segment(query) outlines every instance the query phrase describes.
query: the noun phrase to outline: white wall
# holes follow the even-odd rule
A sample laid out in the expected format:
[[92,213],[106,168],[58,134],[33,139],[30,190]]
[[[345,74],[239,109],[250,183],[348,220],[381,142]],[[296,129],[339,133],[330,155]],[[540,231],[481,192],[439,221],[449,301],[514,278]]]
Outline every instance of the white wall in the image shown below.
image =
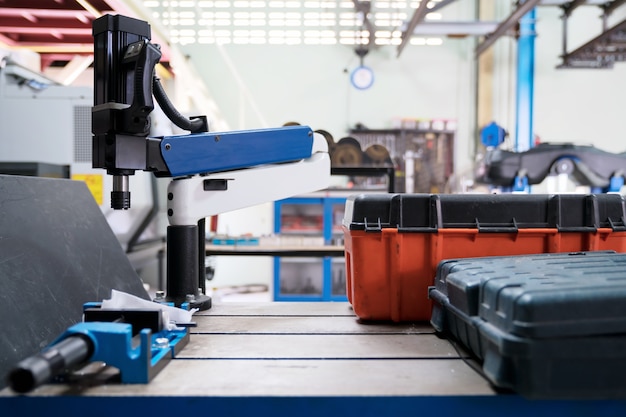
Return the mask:
[[[464,122],[471,113],[472,65],[468,50],[472,40],[444,40],[443,46],[408,46],[400,57],[396,58],[396,47],[381,47],[370,52],[363,62],[375,71],[375,83],[368,91],[357,90],[350,85],[349,74],[360,62],[351,48],[344,46],[309,46],[189,45],[184,48],[212,92],[230,126],[237,129],[279,126],[286,122],[293,121],[329,131],[337,140],[345,136],[357,122],[372,128],[391,128],[393,119],[402,117],[455,119]],[[467,123],[463,124],[457,144],[467,141],[469,133]]]

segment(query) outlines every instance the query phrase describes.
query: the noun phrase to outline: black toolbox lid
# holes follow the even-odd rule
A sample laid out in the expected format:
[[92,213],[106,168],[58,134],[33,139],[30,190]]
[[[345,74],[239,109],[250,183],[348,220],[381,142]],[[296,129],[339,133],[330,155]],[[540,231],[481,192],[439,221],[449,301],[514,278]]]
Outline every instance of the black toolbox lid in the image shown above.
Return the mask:
[[360,194],[348,196],[343,225],[350,230],[380,231],[384,228],[396,228],[401,232],[432,232],[447,228],[476,229],[482,232],[514,232],[521,228],[555,228],[562,232],[575,231],[594,231],[598,228],[610,228],[615,231],[626,231],[624,220],[626,216],[624,200],[620,194],[559,194],[555,195],[541,194]]
[[604,251],[572,252],[512,255],[500,256],[490,256],[470,258],[462,258],[442,260],[437,266],[435,282],[435,288],[463,313],[469,316],[478,316],[481,292],[481,286],[486,276],[493,277],[501,276],[508,277],[519,272],[524,273],[544,267],[542,262],[547,258],[569,262],[582,256],[587,257],[600,256],[617,253],[611,249]]
[[535,338],[545,338],[615,334],[626,334],[626,254],[604,251],[600,252],[578,252],[570,254],[553,254],[463,259],[458,265],[439,268],[440,274],[437,278],[437,287],[448,295],[449,301],[469,316],[477,316],[501,330],[520,337]]

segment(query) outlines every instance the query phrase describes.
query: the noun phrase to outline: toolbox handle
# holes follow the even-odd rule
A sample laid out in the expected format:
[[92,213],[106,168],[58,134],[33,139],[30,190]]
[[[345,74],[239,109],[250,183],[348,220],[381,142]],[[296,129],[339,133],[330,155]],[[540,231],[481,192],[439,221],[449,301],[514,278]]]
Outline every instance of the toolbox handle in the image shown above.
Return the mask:
[[624,217],[621,217],[619,222],[614,221],[610,218],[606,219],[612,231],[626,231],[626,223],[624,219]]
[[377,218],[376,222],[370,223],[368,223],[368,221],[367,217],[364,217],[364,228],[365,232],[381,232],[382,230],[382,224],[380,218]]
[[475,219],[475,226],[479,233],[485,233],[483,232],[492,233],[518,233],[519,229],[517,222],[515,218],[512,219],[512,224],[510,225],[503,224],[493,225],[486,223],[481,224],[477,217]]
[[595,226],[582,226],[578,227],[564,226],[558,224],[556,225],[556,229],[559,233],[576,232],[581,233],[596,232],[599,228]]

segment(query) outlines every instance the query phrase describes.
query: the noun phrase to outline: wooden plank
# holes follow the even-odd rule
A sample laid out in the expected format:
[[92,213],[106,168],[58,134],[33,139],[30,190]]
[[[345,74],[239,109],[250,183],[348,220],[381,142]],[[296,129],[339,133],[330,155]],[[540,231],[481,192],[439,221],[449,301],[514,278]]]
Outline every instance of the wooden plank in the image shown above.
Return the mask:
[[412,335],[383,335],[377,334],[357,335],[193,335],[188,345],[179,353],[178,358],[209,359],[239,359],[243,358],[290,359],[332,359],[341,358],[364,359],[389,358],[457,358],[458,354],[449,342],[430,334]]
[[317,334],[410,334],[433,333],[433,328],[427,323],[378,323],[364,324],[359,322],[353,317],[344,317],[320,316],[316,317],[302,316],[263,316],[259,317],[251,316],[194,316],[197,327],[191,329],[192,334]]
[[[456,395],[494,395],[493,391],[487,382],[460,359],[421,360],[200,360],[175,359],[148,384],[128,385],[111,384],[104,386],[79,389],[62,385],[44,385],[30,395],[39,396],[61,395],[65,394],[97,396],[187,396],[226,397],[268,396],[272,397],[287,396],[409,396]],[[1,395],[8,395],[5,390]]]

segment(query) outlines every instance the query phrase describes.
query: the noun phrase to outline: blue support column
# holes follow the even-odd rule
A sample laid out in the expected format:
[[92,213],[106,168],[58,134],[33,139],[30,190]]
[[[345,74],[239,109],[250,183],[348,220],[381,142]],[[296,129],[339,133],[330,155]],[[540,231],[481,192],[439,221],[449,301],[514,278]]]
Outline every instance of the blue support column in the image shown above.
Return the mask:
[[518,41],[517,78],[517,87],[516,96],[517,100],[516,113],[516,129],[515,150],[519,152],[525,151],[533,147],[534,143],[533,124],[533,105],[534,83],[535,31],[536,8],[535,7],[520,19],[520,33]]

